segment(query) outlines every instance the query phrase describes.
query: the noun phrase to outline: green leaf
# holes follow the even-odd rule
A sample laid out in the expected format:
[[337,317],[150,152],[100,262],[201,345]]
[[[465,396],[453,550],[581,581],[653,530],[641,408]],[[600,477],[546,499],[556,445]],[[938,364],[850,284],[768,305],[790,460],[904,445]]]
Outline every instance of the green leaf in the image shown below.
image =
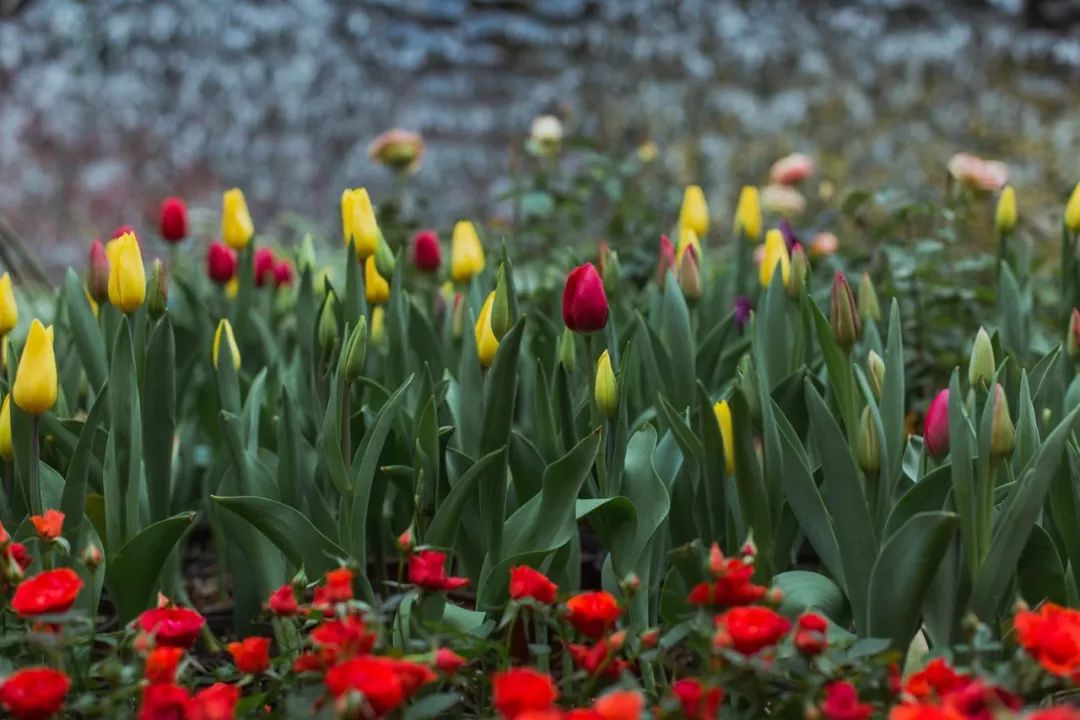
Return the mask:
[[1022,554],[1018,564],[1019,586],[1024,600],[1033,607],[1047,600],[1064,606],[1069,604],[1066,589],[1065,570],[1056,546],[1045,529],[1036,523]]
[[783,598],[779,609],[786,615],[793,617],[809,610],[820,612],[836,623],[841,623],[844,617],[845,601],[843,591],[834,581],[822,574],[808,571],[794,570],[780,573],[773,577],[773,586],[783,591]]
[[63,292],[66,310],[74,344],[81,362],[86,372],[90,387],[96,391],[102,386],[109,374],[105,343],[99,326],[85,295],[83,283],[73,269],[69,268],[65,276]]
[[885,355],[885,376],[881,394],[879,410],[885,438],[884,459],[886,472],[882,475],[888,479],[887,490],[889,498],[893,497],[902,476],[902,467],[906,438],[904,403],[906,394],[905,387],[905,372],[902,329],[898,302],[894,299],[891,304],[888,334],[888,342]]
[[499,448],[479,459],[464,473],[452,487],[448,495],[439,506],[422,540],[427,545],[452,549],[460,525],[463,513],[469,501],[475,493],[478,482],[484,475],[490,465],[504,456],[504,448]]
[[694,396],[694,383],[696,378],[694,350],[695,346],[690,323],[689,311],[677,282],[666,282],[663,294],[663,318],[661,324],[661,337],[668,352],[672,372],[670,377],[672,394],[671,398],[676,408],[685,408],[689,406]]
[[404,711],[403,720],[428,720],[432,718],[446,717],[450,710],[462,702],[462,698],[458,693],[450,692],[445,692],[425,696],[411,703]]
[[86,489],[94,443],[105,409],[108,405],[107,392],[107,383],[101,386],[100,393],[94,402],[85,421],[74,452],[71,457],[65,479],[60,509],[65,514],[64,535],[72,549],[76,548],[82,522],[86,509]]
[[147,494],[152,522],[168,517],[172,488],[172,465],[173,443],[177,425],[175,373],[176,351],[173,327],[169,318],[166,314],[155,326],[151,334],[146,354],[146,365],[152,370],[146,374],[146,390],[143,394],[142,415],[143,453],[147,482]]
[[153,592],[166,559],[178,541],[191,526],[195,513],[185,512],[152,524],[130,539],[115,552],[109,555],[106,570],[106,583],[116,607],[121,626],[126,624],[151,604]]
[[112,549],[119,548],[135,535],[139,526],[138,512],[142,479],[142,445],[140,400],[129,319],[122,317],[113,351],[108,394],[111,423],[104,474],[107,526],[106,540]]
[[946,464],[934,469],[913,485],[895,504],[888,518],[883,537],[887,539],[901,528],[911,518],[918,514],[943,510],[952,487],[951,468]]

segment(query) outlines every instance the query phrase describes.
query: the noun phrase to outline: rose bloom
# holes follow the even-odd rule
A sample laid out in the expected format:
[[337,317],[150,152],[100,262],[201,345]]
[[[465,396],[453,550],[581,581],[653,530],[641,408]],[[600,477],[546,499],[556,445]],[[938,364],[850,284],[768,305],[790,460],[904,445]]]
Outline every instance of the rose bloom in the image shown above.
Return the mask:
[[326,621],[311,631],[310,638],[318,653],[319,659],[326,665],[331,665],[340,659],[370,652],[374,646],[376,637],[368,628],[361,618],[351,615],[344,618]]
[[198,692],[192,699],[188,709],[187,720],[231,720],[235,717],[236,707],[240,697],[240,689],[234,685],[219,682]]
[[576,666],[584,670],[591,676],[609,679],[617,679],[622,672],[631,665],[627,660],[615,657],[618,648],[602,639],[591,647],[581,644],[569,643],[567,648]]
[[519,600],[526,598],[531,598],[542,604],[550,604],[555,602],[557,587],[546,575],[530,567],[522,565],[512,568],[510,572],[509,592],[512,599]]
[[954,670],[944,658],[934,658],[925,667],[909,676],[903,686],[903,691],[908,695],[922,701],[944,698],[949,694],[969,683],[971,678]]
[[1016,613],[1014,620],[1018,643],[1048,672],[1054,675],[1080,680],[1080,611],[1064,608],[1047,601],[1036,611],[1021,611]]
[[763,188],[760,195],[761,206],[767,212],[785,217],[792,217],[801,214],[805,209],[806,201],[801,192],[791,186],[776,184],[771,184]]
[[873,705],[859,702],[857,691],[853,685],[846,681],[835,681],[825,686],[825,698],[820,707],[822,713],[827,720],[865,720],[870,717],[873,712]]
[[430,550],[425,550],[410,556],[409,561],[409,582],[426,590],[437,591],[453,590],[465,587],[469,583],[468,579],[461,577],[448,577],[445,569],[446,553]]
[[794,185],[811,176],[815,170],[814,162],[808,155],[801,153],[793,153],[777,160],[770,169],[770,182],[785,185]]
[[624,689],[616,689],[605,694],[594,700],[592,708],[602,720],[640,720],[644,709],[644,699],[640,691]]
[[719,716],[719,709],[723,700],[724,694],[721,688],[707,688],[702,685],[701,681],[694,678],[685,678],[675,682],[672,687],[673,692],[680,702],[683,713],[688,720],[716,720]]
[[157,644],[169,646],[187,648],[193,645],[206,620],[197,612],[189,608],[177,607],[151,608],[143,612],[137,620],[138,625],[141,630],[155,637]]
[[791,626],[790,621],[769,608],[759,606],[734,607],[716,618],[718,634],[724,644],[734,648],[738,652],[744,655],[750,655],[776,644],[786,635]]
[[175,683],[176,671],[180,661],[185,653],[185,649],[177,647],[162,646],[153,649],[147,656],[144,669],[144,677],[150,684],[167,683]]
[[53,509],[46,509],[42,515],[35,515],[31,516],[31,520],[36,532],[41,539],[45,541],[49,541],[54,540],[60,536],[62,532],[65,517],[64,513]]
[[77,573],[68,567],[54,570],[44,571],[21,582],[16,589],[11,601],[12,608],[23,617],[66,612],[73,604],[83,586],[83,582]]
[[15,720],[43,720],[59,712],[70,686],[70,681],[64,673],[45,667],[33,667],[19,670],[7,677],[0,686],[0,704]]
[[423,686],[438,679],[427,666],[386,657],[363,655],[334,666],[326,673],[325,682],[331,696],[337,698],[352,690],[361,692],[374,711],[376,716],[384,715],[395,709]]
[[421,135],[416,132],[396,128],[387,131],[376,137],[368,147],[369,158],[381,164],[399,171],[414,173],[419,169],[424,151],[424,143]]
[[279,616],[292,616],[299,613],[299,607],[293,587],[287,584],[280,587],[272,593],[267,604],[268,610],[273,614]]
[[513,720],[530,711],[543,711],[551,709],[558,696],[558,690],[549,675],[530,668],[514,668],[494,674],[492,679],[493,695],[493,706],[506,720]]
[[148,685],[143,691],[142,700],[137,716],[138,720],[167,720],[175,719],[179,720],[188,718],[189,707],[191,703],[191,698],[186,688],[170,683]]
[[271,640],[265,637],[249,637],[240,642],[232,642],[227,645],[227,649],[234,661],[239,671],[246,674],[258,674],[264,672],[270,666],[269,651]]
[[1008,182],[1008,166],[1003,162],[985,160],[975,155],[967,153],[957,153],[948,161],[947,168],[954,180],[973,190],[988,191],[998,191]]
[[614,626],[622,611],[614,597],[606,591],[594,591],[577,594],[567,601],[567,618],[578,632],[593,639],[598,639]]

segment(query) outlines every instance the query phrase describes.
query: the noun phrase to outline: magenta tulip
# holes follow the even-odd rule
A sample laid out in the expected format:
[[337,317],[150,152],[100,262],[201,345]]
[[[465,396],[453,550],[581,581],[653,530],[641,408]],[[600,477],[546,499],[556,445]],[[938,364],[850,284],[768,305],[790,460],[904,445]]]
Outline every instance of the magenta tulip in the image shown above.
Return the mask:
[[565,324],[571,331],[583,333],[595,332],[604,328],[607,322],[609,308],[602,280],[595,266],[590,262],[573,269],[568,276],[563,295],[562,313]]
[[946,454],[949,448],[949,413],[948,409],[949,393],[948,389],[944,389],[937,394],[928,407],[924,421],[924,442],[926,450],[932,457],[939,458]]

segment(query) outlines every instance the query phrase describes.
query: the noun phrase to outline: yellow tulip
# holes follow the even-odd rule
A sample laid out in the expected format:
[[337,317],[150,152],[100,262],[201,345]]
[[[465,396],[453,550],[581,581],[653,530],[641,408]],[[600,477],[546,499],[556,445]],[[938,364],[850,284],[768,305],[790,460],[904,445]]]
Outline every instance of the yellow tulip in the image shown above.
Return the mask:
[[682,228],[691,230],[699,236],[706,236],[709,226],[709,214],[707,202],[701,187],[697,185],[690,185],[685,190],[681,208],[679,221]]
[[679,238],[676,250],[676,256],[675,265],[677,269],[681,265],[682,260],[688,247],[693,246],[697,254],[699,261],[702,256],[702,250],[699,238],[695,231],[682,225],[679,230]]
[[372,311],[370,333],[369,337],[372,344],[377,346],[381,344],[384,338],[385,332],[385,314],[383,306],[376,306]]
[[734,441],[732,417],[730,407],[728,401],[719,401],[714,404],[714,413],[720,429],[725,458],[725,468],[728,476],[733,475],[735,467],[734,452]]
[[1074,233],[1080,232],[1080,183],[1077,183],[1072,192],[1066,206],[1065,213],[1065,222],[1070,231]]
[[222,238],[227,245],[235,250],[243,250],[250,242],[255,232],[253,222],[247,207],[243,192],[238,188],[232,188],[223,194],[223,208],[221,232]]
[[490,292],[483,305],[474,329],[478,358],[483,367],[490,367],[494,359],[500,343],[494,334],[491,325],[491,314],[496,292]]
[[134,233],[128,232],[109,242],[106,249],[109,261],[109,272],[108,293],[110,304],[128,315],[142,307],[146,294],[146,276],[139,246]]
[[451,258],[451,276],[455,282],[466,283],[483,270],[485,266],[484,252],[473,224],[469,221],[460,221],[455,225],[452,237]]
[[213,341],[212,352],[212,358],[215,368],[218,366],[220,348],[223,338],[226,344],[231,357],[234,368],[239,369],[241,365],[241,357],[239,349],[236,343],[231,324],[227,319],[221,319],[217,327]]
[[11,430],[10,407],[9,408],[10,395],[5,397],[0,405],[0,458],[10,462],[13,458],[13,450]]
[[9,273],[5,272],[0,278],[0,339],[14,329],[18,321],[18,308],[14,295],[12,281]]
[[782,280],[785,286],[788,284],[790,276],[790,260],[785,242],[782,233],[777,229],[771,229],[766,233],[764,253],[759,269],[759,279],[762,287],[768,287],[778,266],[781,272]]
[[28,337],[20,359],[12,392],[16,405],[25,412],[32,415],[40,415],[52,408],[57,398],[57,369],[53,343],[53,326],[46,327],[36,318],[31,325]]
[[609,418],[613,417],[618,407],[618,385],[613,370],[608,351],[604,350],[598,360],[594,390],[594,398],[597,405],[605,416]]
[[761,234],[762,220],[758,188],[753,186],[744,186],[741,190],[735,214],[734,231],[736,235],[741,233],[747,241],[757,241]]
[[234,276],[224,285],[224,292],[228,300],[232,300],[237,297],[239,289],[239,282],[238,277]]
[[343,240],[346,245],[353,241],[358,260],[364,261],[375,253],[380,235],[380,232],[369,195],[364,188],[343,190],[341,201],[341,207],[343,227]]
[[1007,185],[1003,189],[997,204],[995,215],[995,224],[998,232],[1004,234],[1009,233],[1014,229],[1017,222],[1017,207],[1015,191],[1012,186]]
[[376,305],[384,303],[389,299],[390,289],[388,282],[379,272],[377,268],[374,255],[369,255],[365,262],[365,284],[366,298],[368,303]]

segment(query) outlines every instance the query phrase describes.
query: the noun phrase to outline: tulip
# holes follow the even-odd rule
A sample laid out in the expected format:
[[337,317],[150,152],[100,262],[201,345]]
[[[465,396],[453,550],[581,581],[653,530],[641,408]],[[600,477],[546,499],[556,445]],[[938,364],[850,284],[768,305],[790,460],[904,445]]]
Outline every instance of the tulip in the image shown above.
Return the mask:
[[383,306],[376,306],[372,311],[371,315],[370,338],[371,343],[377,347],[381,345],[383,341],[385,333],[385,312]]
[[110,304],[127,314],[133,313],[141,307],[146,297],[146,276],[138,241],[133,233],[127,233],[110,241],[106,247],[109,263],[109,274],[108,293]]
[[834,254],[838,248],[838,240],[835,234],[828,232],[823,232],[818,234],[811,240],[809,248],[811,256],[818,258],[825,257]]
[[880,446],[877,431],[869,405],[863,408],[859,423],[856,444],[856,455],[859,466],[868,476],[879,472],[881,467]]
[[235,339],[232,327],[229,321],[223,318],[219,322],[215,332],[212,349],[212,358],[215,368],[218,367],[219,355],[223,339],[231,357],[234,368],[238,370],[241,365],[241,355]]
[[658,255],[658,259],[656,275],[656,282],[661,289],[665,288],[667,273],[675,270],[675,249],[669,239],[666,235],[661,235]]
[[276,262],[273,269],[273,276],[275,287],[279,289],[283,287],[291,286],[294,281],[295,275],[293,264],[288,260],[283,258]]
[[795,188],[787,185],[769,184],[761,192],[761,203],[766,211],[786,217],[792,217],[800,214],[805,210],[806,201],[801,192]]
[[356,326],[352,331],[349,341],[349,348],[346,356],[345,369],[346,379],[353,383],[362,376],[366,358],[367,346],[367,328],[366,319],[361,315]]
[[991,458],[998,460],[1006,458],[1012,454],[1014,448],[1015,438],[1014,425],[1010,417],[1008,404],[1003,387],[999,384],[995,384],[992,399],[993,404],[990,443],[990,452]]
[[0,404],[0,457],[9,462],[13,460],[13,449],[11,427],[10,404],[10,395],[7,395]]
[[693,247],[700,259],[702,252],[700,241],[697,234],[692,229],[680,227],[679,232],[679,240],[676,247],[675,262],[676,269],[681,263],[682,259],[689,248]]
[[162,238],[173,245],[182,241],[188,236],[188,224],[187,209],[183,200],[178,197],[167,197],[161,204],[159,214],[159,228]]
[[432,273],[437,272],[441,264],[441,249],[436,232],[432,230],[424,230],[415,234],[413,242],[413,263],[419,271]]
[[739,295],[734,298],[733,305],[733,319],[736,326],[740,331],[744,328],[749,321],[753,308],[752,300],[748,297],[743,295]]
[[806,285],[807,278],[809,271],[809,263],[804,249],[801,244],[796,243],[791,252],[790,264],[791,264],[790,280],[786,285],[787,292],[789,296],[795,299],[800,298]]
[[880,400],[884,383],[885,371],[885,365],[883,360],[874,350],[870,350],[867,359],[867,372],[871,389],[875,399]]
[[131,233],[134,234],[135,230],[133,226],[126,224],[119,225],[110,236],[110,241],[118,238],[125,234]]
[[741,235],[748,241],[755,242],[760,238],[762,226],[762,219],[758,189],[753,186],[744,186],[741,190],[735,213],[734,234]]
[[464,330],[464,310],[464,294],[459,291],[454,293],[452,298],[451,321],[451,331],[454,338],[456,339],[461,337]]
[[708,206],[702,188],[698,185],[690,185],[685,190],[679,218],[681,229],[693,231],[698,237],[707,235],[709,225],[709,215]]
[[424,143],[421,135],[417,132],[395,128],[387,131],[376,137],[369,146],[368,151],[369,158],[383,165],[398,171],[406,171],[413,174],[419,169],[424,150]]
[[559,362],[565,368],[568,373],[572,373],[576,365],[576,347],[574,339],[574,333],[565,327],[559,342]]
[[235,251],[220,242],[212,242],[208,248],[206,259],[207,274],[213,282],[219,285],[225,285],[235,277],[237,266],[237,257]]
[[9,273],[5,272],[0,278],[0,342],[3,342],[3,338],[16,327],[18,320],[18,307],[14,296],[12,280]]
[[980,327],[973,344],[969,361],[968,376],[971,387],[988,386],[994,375],[996,364],[991,340],[984,328]]
[[486,368],[491,366],[499,346],[499,342],[491,328],[491,314],[496,292],[492,291],[487,297],[483,305],[479,316],[476,321],[474,330],[477,353],[481,366]]
[[315,263],[316,259],[315,255],[314,242],[311,233],[305,233],[296,254],[296,265],[299,272],[310,271],[314,271]]
[[367,191],[363,188],[343,190],[341,201],[341,208],[343,227],[343,241],[346,246],[353,242],[358,260],[362,261],[374,254],[380,234],[373,207]]
[[618,405],[618,387],[611,363],[609,354],[606,349],[598,359],[594,390],[595,402],[605,417],[610,418],[614,416]]
[[460,283],[467,283],[484,269],[485,265],[484,252],[473,224],[468,221],[460,221],[455,225],[452,237],[451,258],[451,276],[454,281]]
[[269,248],[261,247],[255,250],[252,260],[253,265],[252,270],[253,272],[254,282],[257,287],[262,287],[273,279],[275,260],[273,253]]
[[688,302],[695,302],[701,298],[702,291],[701,284],[701,276],[695,247],[691,245],[679,263],[678,276],[679,286]]
[[937,394],[928,407],[924,420],[924,444],[927,451],[932,457],[939,458],[945,455],[949,448],[949,389],[944,389]]
[[147,305],[148,313],[153,320],[159,318],[167,310],[168,296],[168,274],[161,260],[155,258],[152,265],[149,293],[149,300]]
[[91,246],[89,275],[87,284],[89,293],[96,303],[102,303],[108,300],[108,287],[110,270],[108,257],[104,244],[99,240],[95,240]]
[[713,407],[715,417],[720,430],[725,460],[725,471],[729,477],[733,475],[735,470],[734,445],[733,420],[728,401],[724,400],[715,403]]
[[16,405],[26,413],[36,416],[43,414],[53,407],[57,398],[58,386],[57,369],[53,343],[53,326],[46,327],[36,318],[31,324],[27,340],[20,358],[12,393]]
[[526,144],[526,148],[531,154],[541,157],[552,157],[560,152],[564,131],[561,121],[553,115],[542,115],[535,118],[532,122],[530,136]]
[[379,272],[377,268],[374,256],[369,256],[365,261],[365,289],[367,302],[374,305],[385,303],[389,299],[390,291],[389,283]]
[[1066,347],[1068,356],[1075,361],[1080,361],[1080,309],[1073,308],[1070,317],[1069,328],[1067,332]]
[[394,274],[396,267],[396,256],[380,233],[376,246],[374,255],[376,268],[381,275],[385,277],[390,277]]
[[864,322],[872,320],[876,322],[880,323],[881,319],[881,313],[877,295],[872,281],[868,273],[864,272],[860,278],[860,283],[858,289],[858,300],[857,305],[859,317]]
[[759,280],[762,287],[767,288],[771,283],[773,277],[778,267],[781,273],[781,278],[785,286],[789,283],[790,275],[790,261],[787,249],[781,232],[777,229],[771,229],[766,234],[764,246],[764,254],[759,269]]
[[226,245],[237,251],[245,249],[250,242],[255,232],[253,222],[247,206],[243,192],[238,188],[233,188],[223,193],[223,206],[221,234]]
[[495,297],[491,311],[490,323],[492,331],[497,339],[501,341],[510,328],[512,321],[508,296],[508,291],[504,264],[500,263],[498,271],[495,292]]
[[1074,187],[1066,205],[1064,217],[1065,224],[1070,231],[1074,233],[1080,232],[1080,181]]
[[317,337],[319,344],[325,355],[329,355],[337,344],[339,333],[336,306],[336,296],[332,290],[327,295],[321,307],[317,329]]
[[849,352],[860,335],[861,327],[854,297],[846,278],[841,271],[837,271],[834,276],[831,295],[830,310],[830,323],[835,341],[845,352]]
[[1003,189],[997,204],[995,214],[995,225],[998,233],[1004,235],[1012,232],[1016,225],[1017,221],[1017,208],[1015,192],[1012,186],[1006,185]]
[[770,169],[770,178],[771,182],[783,185],[794,185],[806,179],[814,173],[815,167],[812,158],[802,153],[793,153],[777,160]]
[[565,325],[574,332],[587,333],[599,331],[604,328],[607,322],[609,309],[602,281],[594,265],[586,263],[571,271],[568,275],[562,298],[562,313]]
[[598,265],[600,273],[605,291],[608,295],[613,295],[617,292],[621,276],[621,268],[618,253],[608,247],[606,242],[602,244]]

